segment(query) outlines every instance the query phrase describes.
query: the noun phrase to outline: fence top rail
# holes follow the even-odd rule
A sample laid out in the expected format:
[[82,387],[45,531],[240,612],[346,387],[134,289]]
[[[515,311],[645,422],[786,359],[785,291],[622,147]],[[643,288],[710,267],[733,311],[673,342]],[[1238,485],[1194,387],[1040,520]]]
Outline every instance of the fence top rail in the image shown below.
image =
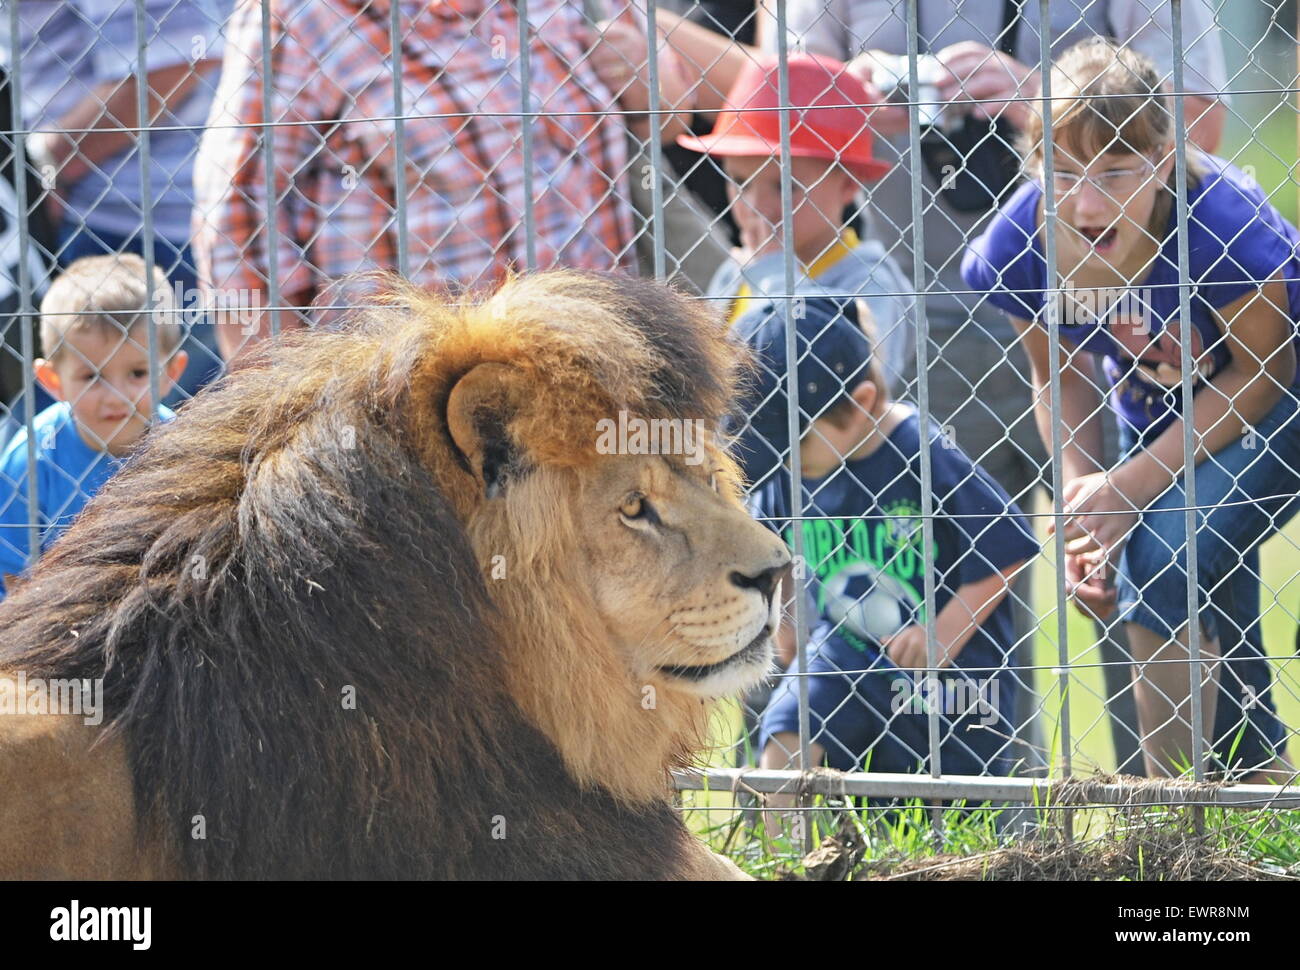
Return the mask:
[[1180,806],[1257,807],[1300,810],[1300,785],[1223,784],[1186,782],[1174,779],[1110,778],[1054,778],[947,775],[937,778],[926,775],[877,772],[839,772],[829,768],[806,772],[789,770],[714,768],[672,772],[677,791],[714,791],[722,789],[755,793],[797,792],[801,794],[831,796],[969,799],[1032,803],[1045,807],[1056,806],[1082,807],[1087,805],[1134,807]]

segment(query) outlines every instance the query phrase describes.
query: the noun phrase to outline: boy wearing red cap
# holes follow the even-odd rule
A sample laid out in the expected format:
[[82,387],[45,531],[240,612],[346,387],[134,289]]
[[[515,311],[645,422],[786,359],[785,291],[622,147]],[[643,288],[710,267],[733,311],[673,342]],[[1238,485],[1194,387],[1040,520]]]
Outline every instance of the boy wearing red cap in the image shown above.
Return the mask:
[[679,136],[679,144],[720,159],[729,179],[728,190],[742,245],[714,276],[707,295],[730,300],[729,319],[733,324],[747,314],[766,314],[774,298],[786,293],[785,251],[792,248],[796,262],[794,294],[862,297],[871,313],[887,381],[895,385],[911,345],[907,320],[910,284],[890,255],[874,240],[863,242],[841,218],[866,184],[882,177],[890,166],[873,157],[871,133],[867,123],[868,92],[859,80],[844,72],[844,64],[827,57],[797,54],[788,57],[792,222],[788,239],[782,219],[781,180],[780,102],[776,59],[749,63],[736,79],[711,134]]

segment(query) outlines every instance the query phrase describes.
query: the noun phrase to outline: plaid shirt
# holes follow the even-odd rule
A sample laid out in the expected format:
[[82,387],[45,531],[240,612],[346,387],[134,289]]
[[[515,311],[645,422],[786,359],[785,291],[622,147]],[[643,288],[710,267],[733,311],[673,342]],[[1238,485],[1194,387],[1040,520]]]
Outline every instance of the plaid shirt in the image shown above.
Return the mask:
[[[271,115],[280,124],[274,128],[276,251],[272,259],[266,223],[268,204],[260,123],[264,120],[260,0],[241,0],[228,25],[223,76],[196,165],[195,253],[203,286],[264,294],[273,264],[283,301],[303,304],[335,277],[370,269],[397,269],[396,146],[387,0],[273,0]],[[401,10],[408,275],[419,284],[465,290],[501,279],[509,267],[525,268],[524,175],[517,14],[510,0],[402,0]],[[584,59],[580,5],[572,0],[529,0],[531,109],[546,113],[532,122],[536,265],[611,269],[634,267],[631,211],[621,184],[626,164],[626,128],[606,111],[613,100]]]

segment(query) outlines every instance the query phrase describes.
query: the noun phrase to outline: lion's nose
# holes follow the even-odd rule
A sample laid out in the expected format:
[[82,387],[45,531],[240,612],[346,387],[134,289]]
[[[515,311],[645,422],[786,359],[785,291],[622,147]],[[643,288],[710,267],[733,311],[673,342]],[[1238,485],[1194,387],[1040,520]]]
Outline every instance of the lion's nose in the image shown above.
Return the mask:
[[789,568],[789,564],[786,563],[763,570],[752,577],[739,571],[733,571],[730,575],[731,582],[744,589],[757,589],[763,596],[765,600],[770,601],[774,594],[778,583]]

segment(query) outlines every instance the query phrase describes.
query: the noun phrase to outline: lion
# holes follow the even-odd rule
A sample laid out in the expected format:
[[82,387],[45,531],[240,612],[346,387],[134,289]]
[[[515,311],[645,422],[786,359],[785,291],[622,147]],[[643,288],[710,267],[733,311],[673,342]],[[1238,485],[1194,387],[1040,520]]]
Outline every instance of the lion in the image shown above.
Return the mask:
[[[256,350],[248,364],[197,395],[170,424],[158,427],[0,608],[0,675],[102,679],[104,722],[59,712],[0,716],[0,878],[130,879],[601,878],[740,878],[740,871],[691,835],[670,802],[670,770],[690,764],[704,737],[711,699],[746,688],[768,671],[787,550],[780,538],[745,514],[738,470],[715,433],[745,372],[746,358],[710,310],[659,283],[590,272],[560,271],[515,277],[482,302],[442,299],[389,277],[339,328],[285,336]],[[625,413],[646,420],[698,421],[708,431],[695,455],[601,453],[595,428]]]

